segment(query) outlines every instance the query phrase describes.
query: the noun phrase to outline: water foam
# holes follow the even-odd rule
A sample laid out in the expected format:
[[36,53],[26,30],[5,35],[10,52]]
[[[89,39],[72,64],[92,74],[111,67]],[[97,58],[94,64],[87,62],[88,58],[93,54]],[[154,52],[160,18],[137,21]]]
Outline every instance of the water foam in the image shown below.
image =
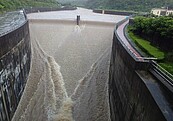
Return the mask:
[[72,102],[71,98],[65,98],[67,99],[63,101],[62,106],[60,109],[59,113],[56,115],[55,116],[54,114],[53,121],[74,121],[74,119],[72,117],[72,112],[73,100]]
[[74,32],[79,33],[84,30],[86,25],[84,24],[83,23],[80,27],[80,25],[76,25],[74,28]]
[[[26,89],[25,95],[22,96],[22,98],[26,98],[28,93],[35,91],[28,101],[28,103],[24,103],[22,102],[26,100],[21,99],[21,102],[18,104],[21,105],[25,104],[24,108],[25,107],[26,107],[22,113],[17,113],[22,111],[21,110],[20,108],[16,110],[16,115],[14,115],[13,120],[13,121],[17,120],[22,121],[29,121],[33,120],[38,121],[42,120],[43,121],[52,121],[56,120],[61,121],[66,121],[66,120],[63,119],[68,119],[67,121],[73,121],[71,108],[72,108],[73,103],[70,98],[69,99],[66,90],[64,86],[64,81],[62,75],[60,71],[60,66],[55,62],[54,58],[46,54],[42,49],[39,44],[35,39],[33,42],[32,40],[32,47],[34,51],[32,51],[33,56],[32,60],[33,64],[31,67],[38,69],[40,69],[40,68],[36,66],[42,66],[43,70],[44,71],[38,70],[40,77],[36,79],[40,79],[38,81],[34,80],[28,80],[28,82],[35,82],[36,87],[35,88],[33,84],[34,90],[33,90],[32,86],[26,86],[25,91]],[[30,72],[30,77],[36,76],[37,73],[34,73]],[[35,59],[38,61],[40,61],[41,65],[36,65],[38,64],[34,63]],[[32,68],[31,71],[33,71]]]

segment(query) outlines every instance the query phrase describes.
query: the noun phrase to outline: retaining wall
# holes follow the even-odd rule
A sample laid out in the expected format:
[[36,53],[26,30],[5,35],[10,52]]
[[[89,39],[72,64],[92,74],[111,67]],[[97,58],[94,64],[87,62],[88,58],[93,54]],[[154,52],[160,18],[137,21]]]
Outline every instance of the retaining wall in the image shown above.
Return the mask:
[[27,14],[30,13],[45,12],[50,11],[56,11],[69,10],[75,10],[78,8],[74,7],[69,7],[71,6],[67,7],[66,6],[62,8],[56,8],[52,7],[54,8],[47,7],[49,8],[43,7],[35,7],[25,8],[25,11]]
[[31,53],[31,49],[29,31],[28,21],[26,20],[23,24],[11,31],[2,35],[0,38],[0,120],[3,121],[9,121],[12,117],[16,109],[21,97],[26,83],[30,68]]
[[[24,14],[26,20],[24,23],[17,28],[13,28],[13,29],[0,35],[0,120],[3,121],[10,121],[17,107],[23,92],[28,76],[30,68],[31,58],[31,47],[30,42],[29,27],[27,18],[25,13]],[[67,10],[74,10],[77,8],[65,7],[63,8],[26,8],[24,12],[29,13],[38,12],[52,11]]]
[[110,14],[115,15],[129,16],[132,15],[137,13],[135,12],[121,11],[117,11],[105,10],[93,10],[93,12],[98,13]]
[[168,102],[168,101],[162,91],[163,89],[159,84],[154,76],[150,74],[148,70],[149,68],[150,63],[146,61],[138,61],[130,54],[125,46],[123,46],[122,42],[118,36],[115,31],[113,42],[111,60],[110,66],[109,81],[109,97],[111,113],[111,120],[114,121],[172,121],[172,112],[171,107]]

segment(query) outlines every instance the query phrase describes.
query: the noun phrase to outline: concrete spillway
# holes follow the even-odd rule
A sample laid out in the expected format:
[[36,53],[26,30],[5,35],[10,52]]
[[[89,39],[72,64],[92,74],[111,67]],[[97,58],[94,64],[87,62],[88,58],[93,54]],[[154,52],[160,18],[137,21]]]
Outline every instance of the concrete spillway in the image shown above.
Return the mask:
[[[70,121],[74,120],[79,121],[105,121],[110,120],[108,97],[108,78],[110,57],[113,33],[115,24],[124,18],[123,16],[119,16],[95,14],[89,10],[81,9],[74,11],[66,11],[46,13],[37,13],[28,15],[30,23],[30,31],[32,47],[32,62],[30,74],[26,87],[16,112],[13,118],[14,121],[32,121],[30,120],[40,121],[55,120],[60,121],[65,120]],[[81,20],[80,27],[76,25],[75,17],[79,14],[81,15]]]

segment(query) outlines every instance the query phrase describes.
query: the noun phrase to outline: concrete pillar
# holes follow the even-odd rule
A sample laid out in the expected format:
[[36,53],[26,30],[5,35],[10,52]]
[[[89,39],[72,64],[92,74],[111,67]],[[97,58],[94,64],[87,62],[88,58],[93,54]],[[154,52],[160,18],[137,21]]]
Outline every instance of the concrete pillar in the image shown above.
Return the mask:
[[80,19],[80,15],[77,15],[77,25],[79,25]]

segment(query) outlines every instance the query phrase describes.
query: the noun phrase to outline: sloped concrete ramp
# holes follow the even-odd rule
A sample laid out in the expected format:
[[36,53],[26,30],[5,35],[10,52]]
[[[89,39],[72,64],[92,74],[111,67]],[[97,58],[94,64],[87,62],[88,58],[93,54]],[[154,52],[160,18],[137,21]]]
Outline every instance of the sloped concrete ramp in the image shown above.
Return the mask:
[[[30,74],[25,90],[17,110],[13,118],[13,121],[53,121],[51,120],[60,121],[109,121],[108,87],[108,81],[109,65],[112,42],[113,32],[116,23],[126,17],[122,16],[106,15],[93,13],[89,10],[78,8],[78,10],[72,11],[68,11],[50,12],[29,14],[28,16],[30,23],[30,29],[32,48],[32,62]],[[81,21],[79,26],[76,25],[76,16],[81,15]]]

